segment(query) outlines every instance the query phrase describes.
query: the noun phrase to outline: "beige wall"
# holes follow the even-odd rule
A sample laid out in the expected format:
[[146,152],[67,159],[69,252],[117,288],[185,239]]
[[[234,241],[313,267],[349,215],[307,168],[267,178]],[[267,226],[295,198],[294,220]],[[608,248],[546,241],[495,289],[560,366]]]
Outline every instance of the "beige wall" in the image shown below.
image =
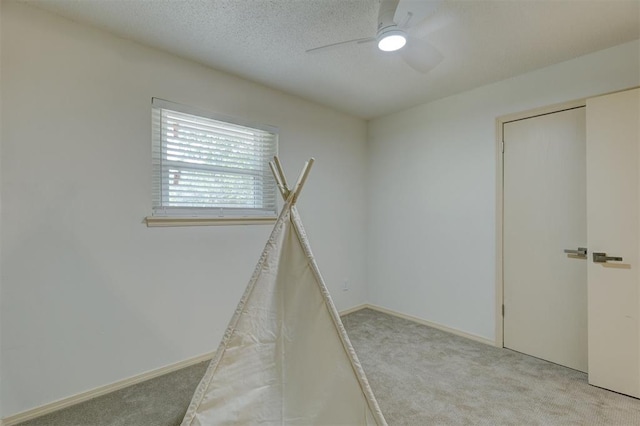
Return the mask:
[[[292,180],[308,157],[314,156],[317,161],[298,203],[315,255],[339,310],[365,303],[365,210],[366,122],[300,99],[110,35],[21,4],[2,2],[2,104],[3,112],[1,172],[2,226],[1,256],[2,392],[2,417],[214,350],[251,274],[270,231],[270,226],[243,226],[149,229],[141,222],[151,211],[151,97],[157,97],[280,127],[280,154]],[[349,283],[349,291],[341,291],[345,278]]]

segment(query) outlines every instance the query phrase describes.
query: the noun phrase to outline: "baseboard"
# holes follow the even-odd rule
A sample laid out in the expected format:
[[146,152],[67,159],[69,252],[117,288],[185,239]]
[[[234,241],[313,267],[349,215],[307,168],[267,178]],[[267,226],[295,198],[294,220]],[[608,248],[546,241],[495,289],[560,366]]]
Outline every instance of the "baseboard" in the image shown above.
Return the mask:
[[22,412],[12,415],[0,420],[0,426],[13,426],[19,423],[27,421],[89,400],[157,377],[209,360],[214,356],[215,352],[211,352],[150,371],[122,380],[87,391],[65,398]]
[[351,308],[346,309],[339,312],[339,314],[341,317],[360,310],[364,309],[369,307],[370,305],[363,303],[364,304],[357,305]]
[[482,343],[492,346],[495,346],[495,342],[489,339],[453,328],[410,315],[406,314],[376,305],[370,304],[365,304],[359,309],[367,308],[401,318],[424,325],[443,331],[462,337]]
[[[0,426],[13,426],[19,423],[34,419],[45,415],[89,400],[124,388],[196,364],[211,359],[216,352],[212,352],[151,371],[126,379],[103,386],[65,398],[22,412],[12,415],[0,420]],[[338,313],[342,316],[369,307],[365,303],[345,310]]]
[[[210,359],[214,356],[215,352],[211,352],[138,375],[84,392],[22,412],[0,419],[0,426],[12,426],[89,400],[162,375],[167,374]],[[338,312],[342,316],[367,308],[431,327],[456,335],[493,346],[496,343],[488,339],[410,315],[405,314],[373,304],[364,303]]]

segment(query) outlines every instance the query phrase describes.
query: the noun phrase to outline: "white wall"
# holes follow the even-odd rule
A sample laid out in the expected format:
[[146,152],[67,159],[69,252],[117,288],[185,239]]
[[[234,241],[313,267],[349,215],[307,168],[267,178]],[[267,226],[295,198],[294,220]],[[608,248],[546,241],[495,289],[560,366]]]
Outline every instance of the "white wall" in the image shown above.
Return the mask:
[[[2,122],[0,138],[0,197],[2,201],[0,259],[0,418],[67,396],[214,350],[258,257],[271,227],[257,226],[150,229],[141,223],[151,207],[150,99],[155,96],[280,127],[280,152],[289,174],[294,175],[307,157],[316,156],[317,162],[299,204],[316,257],[339,310],[367,301],[365,245],[369,244],[367,272],[370,302],[493,340],[494,334],[495,202],[495,118],[501,115],[615,90],[640,84],[639,42],[630,43],[372,121],[368,126],[361,120],[51,15],[21,4],[1,2],[0,75]],[[345,277],[350,283],[350,292],[339,290]],[[368,188],[370,201],[367,206],[363,188]],[[370,139],[367,165],[367,129]]]
[[[3,373],[1,368],[2,364],[2,330],[1,315],[3,303],[2,300],[2,283],[1,260],[0,263],[0,391],[3,386]],[[2,147],[3,130],[4,128],[2,124],[2,103],[0,99],[0,183],[1,181]],[[2,45],[2,7],[0,7],[0,50]],[[0,94],[2,90],[1,80],[2,82],[2,56],[0,53]],[[1,390],[0,393],[0,426],[2,426],[2,411]],[[0,193],[0,241],[2,240],[1,223],[1,190]],[[1,252],[1,243],[0,245],[0,254]]]
[[370,302],[381,306],[492,340],[495,336],[495,256],[496,118],[503,115],[640,85],[640,44],[636,41],[413,108],[369,123],[369,166],[368,281]]
[[[1,174],[2,218],[1,267],[2,383],[0,415],[4,417],[62,398],[214,350],[244,289],[270,231],[270,226],[147,228],[142,221],[151,212],[151,97],[158,97],[280,127],[280,154],[292,180],[310,155],[317,160],[298,205],[318,261],[339,310],[365,302],[365,230],[366,122],[173,56],[126,41],[21,4],[2,2],[2,106],[3,112]],[[343,279],[349,279],[350,292],[341,291]]]

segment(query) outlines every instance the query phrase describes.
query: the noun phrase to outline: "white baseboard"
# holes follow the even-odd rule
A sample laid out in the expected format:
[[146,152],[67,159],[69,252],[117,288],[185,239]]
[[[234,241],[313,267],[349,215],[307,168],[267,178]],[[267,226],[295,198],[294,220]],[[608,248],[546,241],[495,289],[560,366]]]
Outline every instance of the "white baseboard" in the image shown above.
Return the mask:
[[363,304],[357,305],[351,308],[346,309],[339,312],[339,314],[341,317],[360,310],[370,307],[371,306],[365,303]]
[[19,423],[27,421],[89,400],[124,388],[139,383],[146,381],[177,370],[209,360],[214,356],[215,352],[211,352],[150,371],[122,380],[90,390],[65,398],[22,412],[12,415],[0,420],[0,426],[13,426]]
[[401,318],[424,325],[443,331],[462,337],[492,346],[496,346],[495,342],[484,337],[469,333],[433,322],[421,318],[406,314],[376,305],[370,304],[360,305],[359,309],[367,308]]
[[[0,426],[12,426],[89,400],[162,375],[205,361],[210,360],[216,352],[211,352],[138,375],[65,398],[22,412],[0,419]],[[495,346],[495,342],[480,336],[468,333],[426,320],[372,304],[365,303],[339,312],[343,316],[367,308],[408,320],[489,345]]]

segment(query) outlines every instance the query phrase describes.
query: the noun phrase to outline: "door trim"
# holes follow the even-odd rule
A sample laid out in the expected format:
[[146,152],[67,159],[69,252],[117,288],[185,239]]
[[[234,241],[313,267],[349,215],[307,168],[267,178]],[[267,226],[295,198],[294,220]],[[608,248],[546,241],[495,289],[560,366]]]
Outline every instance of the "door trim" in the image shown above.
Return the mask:
[[504,347],[504,321],[502,308],[504,299],[503,262],[503,224],[504,200],[503,196],[504,180],[503,153],[503,127],[506,123],[578,108],[586,106],[586,98],[538,108],[534,109],[502,116],[496,118],[496,207],[496,265],[495,274],[496,278],[495,291],[495,346],[500,347]]

